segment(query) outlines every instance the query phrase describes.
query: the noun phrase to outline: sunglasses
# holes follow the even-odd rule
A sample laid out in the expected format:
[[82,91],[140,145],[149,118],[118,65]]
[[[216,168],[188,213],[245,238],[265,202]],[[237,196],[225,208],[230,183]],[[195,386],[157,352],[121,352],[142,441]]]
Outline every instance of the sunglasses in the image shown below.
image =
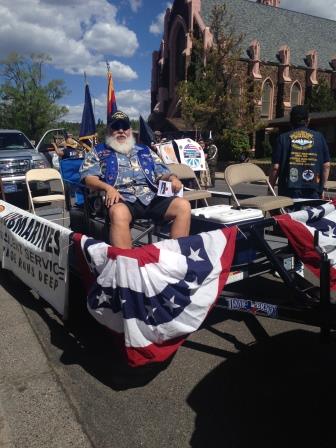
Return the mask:
[[130,125],[128,123],[120,121],[110,126],[110,129],[113,131],[120,130],[120,129],[125,131],[129,129],[130,129]]

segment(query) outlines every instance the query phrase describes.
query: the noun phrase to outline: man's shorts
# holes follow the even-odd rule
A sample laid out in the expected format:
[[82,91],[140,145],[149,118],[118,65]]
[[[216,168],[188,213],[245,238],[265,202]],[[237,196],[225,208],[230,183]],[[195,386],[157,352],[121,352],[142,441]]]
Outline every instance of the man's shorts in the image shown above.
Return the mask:
[[142,204],[138,199],[133,203],[126,201],[123,202],[128,208],[132,216],[132,223],[136,219],[151,219],[155,222],[162,221],[167,210],[171,203],[176,197],[159,197],[155,196],[151,203],[147,205]]

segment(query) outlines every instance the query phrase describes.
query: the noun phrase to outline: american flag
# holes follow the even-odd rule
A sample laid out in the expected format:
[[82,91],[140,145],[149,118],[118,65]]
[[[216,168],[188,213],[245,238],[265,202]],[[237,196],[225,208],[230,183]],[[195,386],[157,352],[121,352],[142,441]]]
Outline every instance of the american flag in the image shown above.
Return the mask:
[[316,207],[308,207],[304,210],[282,215],[275,217],[282,230],[287,237],[291,245],[298,256],[304,264],[306,271],[312,281],[318,283],[320,276],[320,257],[314,247],[314,234],[317,229],[319,233],[319,245],[328,252],[328,256],[331,262],[331,270],[330,275],[331,283],[330,287],[331,291],[331,298],[335,303],[336,295],[336,201],[335,201]]
[[154,244],[132,249],[119,249],[85,236],[75,234],[74,241],[79,245],[92,274],[93,278],[88,294],[88,310],[97,321],[124,338],[124,349],[128,362],[132,366],[138,366],[150,363],[163,361],[170,357],[183,342],[186,336],[198,329],[215,303],[227,280],[234,254],[237,228],[233,227],[221,230],[217,230],[175,240],[165,240]]

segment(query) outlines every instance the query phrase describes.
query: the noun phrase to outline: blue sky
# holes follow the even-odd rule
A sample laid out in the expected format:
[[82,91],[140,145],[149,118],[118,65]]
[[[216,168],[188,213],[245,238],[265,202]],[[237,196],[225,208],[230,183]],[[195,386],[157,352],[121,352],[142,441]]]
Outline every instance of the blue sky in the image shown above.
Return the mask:
[[[62,78],[71,92],[61,102],[70,108],[66,120],[80,121],[83,105],[84,89],[83,72],[86,71],[92,96],[94,100],[96,118],[102,118],[105,122],[106,92],[106,60],[110,61],[115,87],[118,107],[126,112],[133,118],[138,118],[140,113],[146,117],[149,113],[152,51],[159,49],[163,28],[163,15],[170,3],[166,0],[0,0],[0,58],[4,57],[11,51],[26,54],[41,52],[48,54],[52,57],[52,64],[47,67],[47,79]],[[281,7],[336,20],[336,0],[281,0]]]

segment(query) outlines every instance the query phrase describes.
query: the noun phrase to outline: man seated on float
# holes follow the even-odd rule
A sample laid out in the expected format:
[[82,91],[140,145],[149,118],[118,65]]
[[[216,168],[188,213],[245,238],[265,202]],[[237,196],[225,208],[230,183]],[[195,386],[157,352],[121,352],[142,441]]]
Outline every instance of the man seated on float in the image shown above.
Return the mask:
[[129,117],[121,111],[116,111],[112,116],[107,129],[106,143],[97,145],[91,152],[86,152],[85,157],[81,170],[81,176],[87,186],[95,190],[104,190],[106,195],[105,203],[109,210],[110,226],[110,243],[114,246],[122,248],[132,248],[130,225],[135,219],[144,218],[150,218],[156,221],[163,220],[172,221],[170,235],[172,239],[189,235],[191,213],[189,201],[180,197],[158,197],[156,193],[159,179],[172,182],[172,192],[177,193],[182,187],[182,183],[176,176],[171,174],[160,158],[148,146],[136,144],[131,130]]

